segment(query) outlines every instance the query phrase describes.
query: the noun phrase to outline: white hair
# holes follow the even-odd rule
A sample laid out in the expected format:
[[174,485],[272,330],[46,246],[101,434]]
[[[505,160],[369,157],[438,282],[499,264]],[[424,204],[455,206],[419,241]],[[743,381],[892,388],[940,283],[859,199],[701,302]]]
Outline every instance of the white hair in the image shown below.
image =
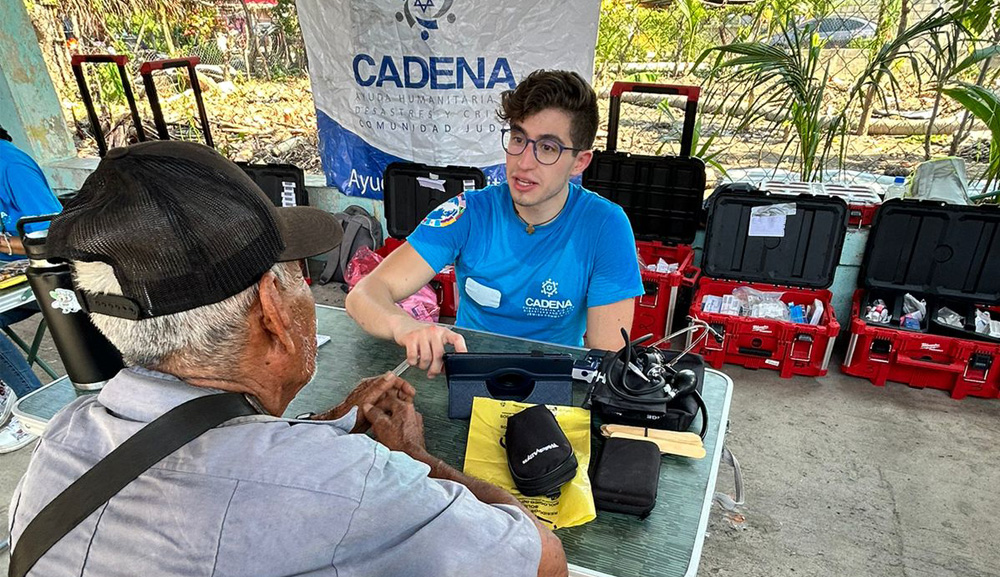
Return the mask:
[[[255,283],[246,289],[222,301],[181,312],[147,319],[134,320],[93,313],[89,316],[97,328],[121,353],[127,365],[156,369],[167,363],[216,368],[231,365],[246,345],[249,335],[248,314],[258,295],[258,284]],[[81,290],[94,293],[122,295],[121,288],[111,266],[101,262],[75,261],[74,266],[76,285]],[[271,269],[283,288],[291,288],[296,262],[276,263]]]

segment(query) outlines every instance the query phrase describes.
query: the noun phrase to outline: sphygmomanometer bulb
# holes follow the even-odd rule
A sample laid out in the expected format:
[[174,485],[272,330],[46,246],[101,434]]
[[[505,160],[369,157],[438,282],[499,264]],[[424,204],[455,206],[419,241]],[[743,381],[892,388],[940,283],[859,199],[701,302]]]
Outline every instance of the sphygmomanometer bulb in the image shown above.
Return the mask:
[[673,376],[672,387],[675,392],[675,396],[685,396],[690,394],[696,390],[697,382],[697,377],[694,371],[687,369],[682,369]]

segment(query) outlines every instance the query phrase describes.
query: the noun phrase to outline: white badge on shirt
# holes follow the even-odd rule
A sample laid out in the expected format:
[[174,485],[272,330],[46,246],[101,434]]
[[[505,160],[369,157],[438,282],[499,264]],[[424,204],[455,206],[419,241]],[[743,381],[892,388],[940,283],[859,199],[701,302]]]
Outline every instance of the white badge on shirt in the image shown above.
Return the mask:
[[474,301],[481,306],[488,308],[499,308],[501,301],[501,291],[484,285],[476,281],[470,277],[466,279],[465,288],[467,295]]

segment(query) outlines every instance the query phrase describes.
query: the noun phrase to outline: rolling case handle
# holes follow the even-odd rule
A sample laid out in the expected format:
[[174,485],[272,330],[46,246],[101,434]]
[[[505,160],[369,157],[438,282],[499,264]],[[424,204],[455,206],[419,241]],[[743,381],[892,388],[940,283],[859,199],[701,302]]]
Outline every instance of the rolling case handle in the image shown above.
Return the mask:
[[130,81],[128,72],[125,67],[128,61],[128,57],[123,55],[101,54],[86,55],[80,54],[74,54],[71,59],[71,66],[73,70],[96,142],[98,146],[99,156],[104,157],[108,149],[106,138],[101,128],[92,97],[81,66],[85,63],[112,63],[116,65],[122,84],[125,97],[127,101],[139,141],[146,141],[145,134]]
[[196,66],[201,60],[197,57],[179,58],[158,60],[144,62],[140,67],[140,73],[142,77],[158,134],[161,140],[170,140],[170,138],[164,118],[152,74],[155,71],[173,68],[187,68],[190,80],[191,88],[195,98],[199,114],[203,136],[207,145],[214,148],[208,118],[196,72]]
[[607,151],[612,152],[617,149],[618,129],[620,117],[621,96],[626,92],[635,92],[652,94],[675,95],[682,95],[687,98],[684,121],[680,145],[680,156],[689,157],[692,153],[697,105],[700,94],[700,87],[696,86],[636,83],[630,82],[615,82],[612,87],[610,95],[607,146]]

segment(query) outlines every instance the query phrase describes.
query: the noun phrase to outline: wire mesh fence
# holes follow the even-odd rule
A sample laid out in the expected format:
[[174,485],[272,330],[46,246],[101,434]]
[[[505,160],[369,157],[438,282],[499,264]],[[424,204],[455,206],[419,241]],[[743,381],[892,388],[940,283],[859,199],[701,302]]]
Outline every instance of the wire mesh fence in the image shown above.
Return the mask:
[[[699,85],[703,88],[694,153],[706,159],[715,179],[756,180],[837,180],[849,183],[891,184],[895,176],[908,175],[917,164],[931,157],[958,156],[965,160],[974,190],[983,188],[989,181],[991,143],[997,138],[988,131],[988,121],[969,116],[960,100],[939,94],[938,87],[970,85],[997,91],[997,59],[984,57],[998,38],[996,6],[908,0],[860,0],[726,4],[719,5],[697,0],[626,2],[604,0],[597,51],[596,82],[604,91],[616,80]],[[622,105],[619,149],[650,154],[676,154],[684,104],[677,98],[626,97]],[[994,20],[994,25],[971,26],[974,9]]]
[[[889,184],[927,158],[952,155],[964,158],[974,189],[983,189],[1000,169],[1000,130],[990,133],[990,118],[968,114],[969,101],[951,95],[946,89],[967,86],[997,96],[1000,56],[989,51],[1000,39],[999,8],[986,0],[668,0],[602,0],[593,82],[601,95],[602,119],[607,119],[607,90],[617,80],[695,85],[703,87],[693,151],[710,165],[709,187],[724,179],[833,180]],[[133,13],[122,13],[98,26],[80,23],[81,15],[68,25],[65,10],[29,2],[53,78],[65,100],[68,119],[84,155],[95,152],[67,62],[69,51],[121,51],[133,57],[132,64],[169,55],[200,57],[199,74],[218,148],[238,160],[295,162],[307,170],[319,170],[315,115],[307,75],[305,51],[293,0],[225,0],[192,3],[188,10],[162,16],[159,27]],[[623,98],[618,149],[647,154],[677,154],[684,107],[680,99],[636,95]],[[185,81],[167,75],[157,81],[169,126],[178,137],[194,138],[198,119]],[[89,72],[113,146],[134,140],[119,90],[108,72]],[[605,146],[606,120],[596,146]]]

